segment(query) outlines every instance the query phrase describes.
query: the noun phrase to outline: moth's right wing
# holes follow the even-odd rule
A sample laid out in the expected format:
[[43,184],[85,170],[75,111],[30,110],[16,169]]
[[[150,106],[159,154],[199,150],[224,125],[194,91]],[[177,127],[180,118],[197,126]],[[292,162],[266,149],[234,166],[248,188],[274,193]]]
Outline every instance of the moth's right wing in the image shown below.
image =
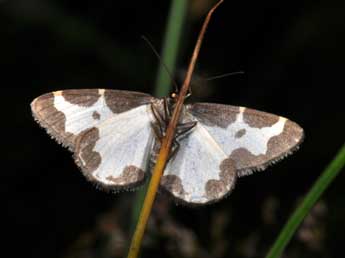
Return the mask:
[[161,183],[162,188],[168,192],[177,200],[189,204],[199,205],[217,201],[227,195],[234,186],[237,177],[248,174],[253,171],[265,169],[269,165],[281,159],[296,149],[303,139],[303,129],[295,123],[285,118],[264,112],[246,108],[227,105],[207,103],[197,103],[186,106],[184,118],[192,121],[196,121],[197,125],[190,132],[187,136],[180,140],[180,148],[167,165]]

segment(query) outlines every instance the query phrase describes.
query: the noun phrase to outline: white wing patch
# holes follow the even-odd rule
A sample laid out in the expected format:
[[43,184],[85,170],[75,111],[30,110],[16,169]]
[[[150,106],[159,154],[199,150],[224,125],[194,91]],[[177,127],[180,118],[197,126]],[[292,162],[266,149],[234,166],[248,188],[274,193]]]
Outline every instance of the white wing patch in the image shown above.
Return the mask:
[[[93,127],[97,125],[114,115],[107,105],[105,101],[104,94],[104,90],[98,90],[101,95],[97,101],[92,105],[87,107],[71,103],[65,100],[65,99],[62,95],[62,91],[54,92],[54,106],[57,110],[62,112],[65,116],[66,120],[65,125],[65,132],[70,133],[77,135],[81,132],[85,130]],[[97,117],[93,116],[93,114],[97,114]]]
[[152,121],[148,115],[147,106],[142,106],[123,113],[113,118],[108,120],[99,126],[100,137],[95,146],[94,151],[97,151],[105,159],[94,173],[95,177],[106,181],[107,184],[113,182],[106,177],[109,176],[116,177],[121,174],[126,166],[133,165],[142,169],[142,170],[146,170],[148,160],[148,156],[152,145],[153,135],[150,123]]
[[[228,157],[201,124],[197,124],[191,133],[186,137],[180,141],[180,147],[175,156],[169,162],[166,167],[162,182],[162,186],[170,192],[174,197],[190,204],[202,204],[219,199],[229,192],[233,186],[235,178],[235,169],[233,166],[221,167],[222,162]],[[222,174],[222,169],[224,170]]]
[[[98,136],[95,141],[89,141],[87,136],[88,132],[81,136],[79,144],[80,148],[76,151],[77,159],[77,163],[80,163],[83,171],[104,186],[114,186],[119,187],[124,186],[128,186],[144,179],[138,172],[143,173],[147,170],[149,155],[152,148],[153,140],[153,134],[151,124],[154,118],[149,110],[149,105],[143,105],[112,117],[97,126]],[[101,158],[96,167],[92,165],[96,157]],[[86,153],[91,144],[93,147],[90,153]],[[93,166],[93,170],[88,168]]]
[[[243,119],[243,115],[245,108],[241,107],[235,122],[230,124],[227,128],[222,128],[220,127],[203,125],[213,138],[226,154],[228,157],[235,150],[240,148],[244,148],[254,155],[257,156],[261,154],[266,154],[268,142],[271,138],[280,134],[283,132],[285,124],[287,119],[280,116],[278,122],[269,127],[265,127],[261,128],[250,127]],[[238,135],[239,132],[241,132],[239,136]]]

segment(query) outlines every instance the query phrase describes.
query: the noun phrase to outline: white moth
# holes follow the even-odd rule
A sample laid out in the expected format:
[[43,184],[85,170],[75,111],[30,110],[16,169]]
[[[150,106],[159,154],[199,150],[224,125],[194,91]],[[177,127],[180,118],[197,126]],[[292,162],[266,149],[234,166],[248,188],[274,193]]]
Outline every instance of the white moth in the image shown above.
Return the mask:
[[[48,93],[37,98],[30,104],[35,118],[48,132],[52,137],[72,151],[76,162],[87,179],[106,189],[117,190],[133,187],[143,183],[154,164],[161,137],[164,133],[176,100],[172,97],[159,99],[143,93],[127,91],[96,89],[85,89],[81,90],[67,90]],[[295,123],[283,117],[242,107],[207,103],[186,104],[182,111],[172,152],[161,181],[161,187],[178,201],[189,204],[199,205],[217,201],[229,194],[234,187],[237,178],[265,168],[272,163],[281,159],[295,150],[303,139],[303,129]]]

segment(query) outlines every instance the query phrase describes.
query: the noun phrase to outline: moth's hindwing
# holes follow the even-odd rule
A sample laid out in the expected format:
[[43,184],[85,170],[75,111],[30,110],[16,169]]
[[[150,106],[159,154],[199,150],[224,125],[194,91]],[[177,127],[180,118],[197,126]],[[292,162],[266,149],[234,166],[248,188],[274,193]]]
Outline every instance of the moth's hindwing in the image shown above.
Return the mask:
[[229,193],[234,187],[236,179],[236,170],[234,162],[228,158],[224,152],[209,134],[202,125],[198,123],[192,130],[188,136],[183,138],[180,142],[180,147],[176,154],[168,163],[161,181],[162,188],[167,191],[179,202],[191,205],[201,205],[214,202],[219,200]]
[[81,168],[86,177],[92,181],[96,181],[106,188],[116,189],[127,188],[138,185],[144,181],[148,165],[149,157],[153,143],[153,134],[151,126],[153,119],[151,115],[149,105],[142,105],[112,117],[97,126],[90,129],[80,135],[77,139],[75,154],[75,158],[77,163]]

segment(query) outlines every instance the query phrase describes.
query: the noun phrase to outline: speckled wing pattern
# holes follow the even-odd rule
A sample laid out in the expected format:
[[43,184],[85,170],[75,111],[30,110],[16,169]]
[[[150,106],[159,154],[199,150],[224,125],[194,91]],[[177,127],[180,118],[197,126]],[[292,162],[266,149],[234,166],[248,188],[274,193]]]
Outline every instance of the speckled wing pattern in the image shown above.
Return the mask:
[[234,186],[237,177],[249,174],[257,170],[263,170],[269,165],[283,158],[294,151],[303,139],[303,129],[295,123],[283,117],[247,108],[227,105],[206,103],[197,103],[186,106],[184,115],[190,120],[197,121],[197,125],[186,138],[181,139],[179,152],[169,161],[160,185],[179,201],[197,205],[209,203],[217,201],[228,194]]
[[127,91],[96,89],[86,89],[82,90],[64,90],[45,94],[35,99],[31,104],[32,113],[41,126],[47,129],[48,133],[60,143],[73,151],[76,163],[80,166],[83,173],[89,180],[107,189],[116,190],[140,184],[144,181],[148,158],[153,140],[151,125],[153,118],[149,108],[153,97],[143,93]]

